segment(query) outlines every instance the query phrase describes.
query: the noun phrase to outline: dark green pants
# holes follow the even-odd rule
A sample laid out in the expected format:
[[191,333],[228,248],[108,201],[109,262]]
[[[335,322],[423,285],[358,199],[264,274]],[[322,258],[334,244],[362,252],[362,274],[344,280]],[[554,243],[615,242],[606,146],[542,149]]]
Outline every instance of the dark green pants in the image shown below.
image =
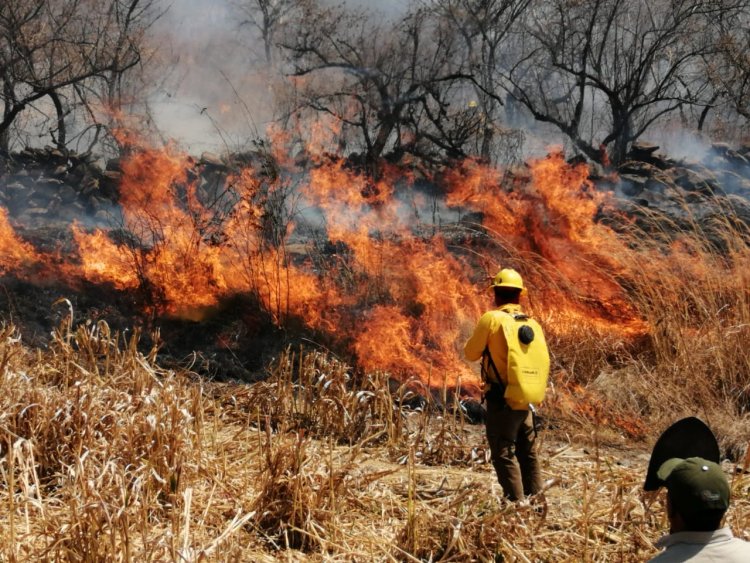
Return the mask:
[[500,401],[487,398],[486,431],[493,464],[506,498],[512,501],[520,500],[525,495],[532,495],[538,493],[542,487],[540,468],[535,443],[532,412],[511,410],[502,398]]

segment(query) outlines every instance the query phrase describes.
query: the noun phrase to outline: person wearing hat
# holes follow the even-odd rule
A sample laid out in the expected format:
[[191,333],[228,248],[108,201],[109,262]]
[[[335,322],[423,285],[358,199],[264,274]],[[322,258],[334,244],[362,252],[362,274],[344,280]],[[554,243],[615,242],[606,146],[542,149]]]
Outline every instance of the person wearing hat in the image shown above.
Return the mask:
[[[511,501],[519,501],[526,495],[533,495],[543,490],[536,444],[536,431],[534,426],[533,405],[527,400],[517,380],[509,379],[509,337],[515,346],[519,346],[518,341],[523,339],[524,330],[530,332],[532,340],[536,335],[536,346],[542,346],[541,355],[546,362],[540,371],[545,371],[541,388],[543,394],[549,370],[549,357],[541,328],[521,311],[520,298],[525,289],[520,274],[513,269],[503,269],[494,276],[491,284],[496,308],[483,314],[464,348],[465,357],[470,361],[482,360],[481,374],[484,385],[486,407],[485,426],[493,465],[505,497]],[[520,318],[523,326],[517,330],[513,324]]]
[[730,496],[730,487],[724,472],[718,464],[700,457],[672,458],[662,463],[657,472],[658,479],[667,489],[667,513],[670,524],[670,534],[657,541],[656,546],[665,550],[650,561],[659,563],[680,562],[750,562],[750,543],[734,537],[729,527],[722,527],[722,521],[729,506]]

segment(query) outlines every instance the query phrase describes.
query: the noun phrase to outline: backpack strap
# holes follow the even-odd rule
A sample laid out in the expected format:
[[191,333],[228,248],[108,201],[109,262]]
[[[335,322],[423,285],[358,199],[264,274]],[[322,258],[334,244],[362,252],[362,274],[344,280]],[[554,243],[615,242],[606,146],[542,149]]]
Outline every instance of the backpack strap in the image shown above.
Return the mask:
[[493,360],[488,347],[485,347],[483,354],[487,361],[487,365],[491,368],[494,373],[495,378],[497,382],[496,383],[490,380],[486,375],[485,362],[482,362],[482,370],[485,380],[489,382],[491,386],[491,390],[486,393],[485,396],[492,394],[494,396],[504,401],[504,397],[506,386],[502,381],[500,374]]

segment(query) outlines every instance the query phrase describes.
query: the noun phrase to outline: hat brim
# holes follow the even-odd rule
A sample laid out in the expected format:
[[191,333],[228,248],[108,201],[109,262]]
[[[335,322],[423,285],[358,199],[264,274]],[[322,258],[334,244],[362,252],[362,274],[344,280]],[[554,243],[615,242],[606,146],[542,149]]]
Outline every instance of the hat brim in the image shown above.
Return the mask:
[[676,422],[664,431],[655,444],[651,455],[643,488],[647,491],[653,491],[658,489],[665,483],[658,475],[663,464],[673,459],[683,460],[692,457],[699,457],[716,463],[720,463],[720,449],[715,436],[708,426],[696,417],[687,417]]
[[528,292],[527,291],[525,287],[521,288],[514,286],[498,284],[493,284],[491,283],[488,287],[489,290],[492,290],[497,287],[501,288],[510,289],[514,289],[520,291],[521,294],[524,295]]

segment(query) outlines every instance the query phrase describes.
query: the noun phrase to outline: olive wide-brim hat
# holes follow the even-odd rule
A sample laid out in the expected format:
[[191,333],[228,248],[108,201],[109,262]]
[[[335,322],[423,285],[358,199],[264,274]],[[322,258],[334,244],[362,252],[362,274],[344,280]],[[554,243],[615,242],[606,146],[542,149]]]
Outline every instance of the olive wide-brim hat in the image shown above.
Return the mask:
[[663,464],[672,459],[686,459],[696,457],[718,464],[720,460],[720,451],[718,443],[713,433],[707,425],[696,417],[688,417],[677,421],[664,431],[655,444],[650,458],[643,490],[654,491],[665,485],[664,481],[659,477],[658,473]]

